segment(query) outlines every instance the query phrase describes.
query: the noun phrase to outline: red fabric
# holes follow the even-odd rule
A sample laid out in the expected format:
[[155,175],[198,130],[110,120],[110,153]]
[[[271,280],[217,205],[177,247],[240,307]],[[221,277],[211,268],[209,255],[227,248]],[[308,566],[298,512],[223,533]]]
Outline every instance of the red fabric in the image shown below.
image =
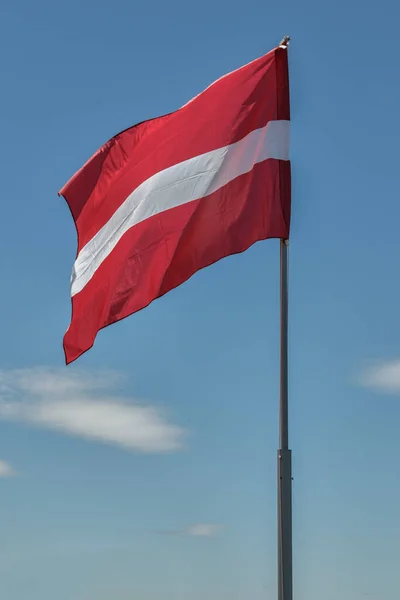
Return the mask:
[[[160,213],[137,224],[126,233],[83,289],[72,298],[72,321],[64,339],[66,362],[70,363],[91,347],[99,330],[145,307],[155,299],[184,282],[197,271],[228,255],[243,251],[257,241],[268,238],[287,238],[289,234],[290,212],[290,163],[271,159],[255,165],[251,172],[237,178],[209,196]],[[173,113],[135,126],[117,135],[104,145],[66,185],[60,193],[66,198],[77,228],[79,252],[107,221],[135,188],[155,173],[185,160],[239,141],[250,132],[276,119],[290,120],[287,51],[279,48],[218,81],[187,105]]]

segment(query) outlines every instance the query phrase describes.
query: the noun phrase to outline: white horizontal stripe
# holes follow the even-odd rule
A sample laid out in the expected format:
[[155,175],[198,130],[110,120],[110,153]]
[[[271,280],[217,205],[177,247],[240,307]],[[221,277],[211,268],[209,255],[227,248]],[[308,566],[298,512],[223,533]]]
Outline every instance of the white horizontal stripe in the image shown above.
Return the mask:
[[112,251],[125,233],[135,225],[154,215],[192,201],[208,196],[241,175],[250,172],[255,164],[271,158],[285,160],[289,160],[289,121],[270,121],[264,128],[255,130],[238,142],[184,161],[157,173],[138,186],[127,198],[110,219],[84,247],[79,253],[74,266],[71,281],[71,292],[72,296],[80,292],[90,280],[102,263]]

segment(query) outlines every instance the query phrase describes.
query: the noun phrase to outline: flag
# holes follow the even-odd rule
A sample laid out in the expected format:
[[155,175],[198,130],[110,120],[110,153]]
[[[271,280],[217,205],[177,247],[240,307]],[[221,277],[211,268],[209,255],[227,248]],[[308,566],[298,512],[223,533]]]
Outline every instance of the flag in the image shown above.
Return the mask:
[[175,112],[136,125],[116,135],[101,147],[59,192],[67,201],[77,230],[78,250],[71,278],[72,320],[64,338],[64,347],[67,365],[91,348],[99,330],[136,312],[187,280],[197,271],[229,255],[242,252],[261,239],[288,237],[290,220],[289,94],[287,49],[280,47],[219,79]]

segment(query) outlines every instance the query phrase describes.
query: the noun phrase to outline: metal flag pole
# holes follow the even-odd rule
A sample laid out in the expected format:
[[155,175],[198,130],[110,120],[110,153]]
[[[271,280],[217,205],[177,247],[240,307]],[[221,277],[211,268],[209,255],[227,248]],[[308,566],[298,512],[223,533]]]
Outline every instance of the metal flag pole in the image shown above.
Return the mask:
[[279,429],[278,472],[278,600],[292,600],[292,483],[291,451],[289,447],[288,414],[288,240],[280,240],[280,396]]
[[[292,458],[289,446],[288,391],[288,240],[281,238],[280,243],[280,394],[279,427],[278,474],[278,600],[292,600],[293,596],[292,536]],[[287,50],[291,38],[287,36],[280,42],[280,47]]]

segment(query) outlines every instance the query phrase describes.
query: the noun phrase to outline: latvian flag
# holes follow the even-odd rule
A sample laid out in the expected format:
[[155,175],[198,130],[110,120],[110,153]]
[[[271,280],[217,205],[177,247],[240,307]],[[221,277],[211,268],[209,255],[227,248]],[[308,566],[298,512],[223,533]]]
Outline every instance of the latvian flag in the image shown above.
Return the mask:
[[290,219],[289,95],[287,49],[279,47],[266,55],[222,77],[176,112],[135,125],[112,138],[76,173],[60,192],[69,205],[78,233],[78,251],[72,274],[72,320],[64,339],[66,363],[72,362],[92,346],[99,330],[147,306],[154,300],[186,281],[197,271],[227,256],[244,251],[257,241],[269,238],[288,238]]

